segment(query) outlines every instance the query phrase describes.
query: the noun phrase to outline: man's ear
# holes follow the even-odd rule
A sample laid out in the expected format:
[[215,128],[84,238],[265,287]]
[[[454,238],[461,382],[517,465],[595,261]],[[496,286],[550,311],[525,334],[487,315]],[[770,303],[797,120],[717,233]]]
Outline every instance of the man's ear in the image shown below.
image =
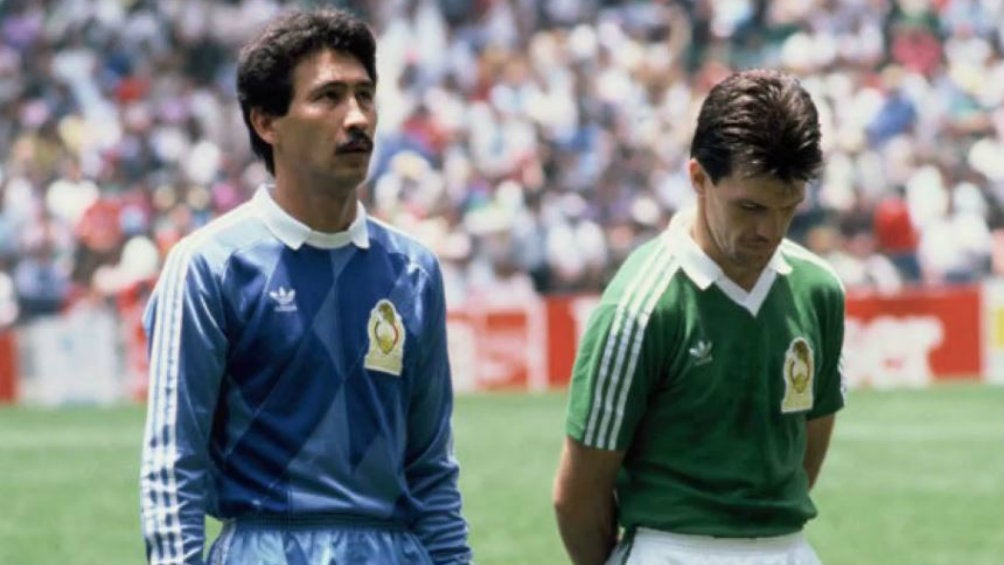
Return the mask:
[[250,116],[250,120],[253,127],[258,136],[268,143],[275,144],[275,124],[276,116],[268,113],[256,107],[251,109]]
[[708,183],[710,183],[710,179],[706,172],[699,162],[696,159],[692,158],[688,162],[688,174],[693,188],[699,196],[704,196]]

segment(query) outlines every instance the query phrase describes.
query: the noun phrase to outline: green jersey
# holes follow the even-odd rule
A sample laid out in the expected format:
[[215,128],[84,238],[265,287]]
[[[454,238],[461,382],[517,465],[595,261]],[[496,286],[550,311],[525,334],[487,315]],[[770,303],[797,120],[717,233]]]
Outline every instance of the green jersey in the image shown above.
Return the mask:
[[581,341],[573,371],[567,426],[569,436],[589,447],[627,452],[616,483],[619,523],[626,528],[644,527],[679,533],[731,537],[777,536],[798,531],[817,512],[808,495],[808,477],[802,465],[806,444],[806,421],[833,413],[844,405],[839,365],[843,338],[844,296],[842,285],[829,267],[811,252],[785,240],[749,293],[733,283],[690,237],[688,222],[676,221],[658,238],[640,247],[629,257],[605,291]]

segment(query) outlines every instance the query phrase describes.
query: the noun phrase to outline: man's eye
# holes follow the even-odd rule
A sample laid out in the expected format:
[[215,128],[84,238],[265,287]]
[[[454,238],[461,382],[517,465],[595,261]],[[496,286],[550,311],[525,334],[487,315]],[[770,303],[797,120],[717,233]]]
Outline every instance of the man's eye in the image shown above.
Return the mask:
[[317,100],[329,100],[334,102],[338,102],[344,98],[344,92],[337,90],[324,90],[318,95]]

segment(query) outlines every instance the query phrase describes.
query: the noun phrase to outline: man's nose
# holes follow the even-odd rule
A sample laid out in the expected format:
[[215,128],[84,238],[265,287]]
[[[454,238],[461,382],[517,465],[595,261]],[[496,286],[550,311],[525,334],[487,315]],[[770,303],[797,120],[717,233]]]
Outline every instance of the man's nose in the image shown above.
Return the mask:
[[775,242],[783,238],[787,225],[787,221],[783,213],[770,211],[764,214],[757,224],[757,235],[763,239]]
[[345,128],[350,130],[357,129],[366,132],[370,123],[370,118],[366,112],[354,97],[350,97],[348,104],[348,110],[346,115],[344,124]]

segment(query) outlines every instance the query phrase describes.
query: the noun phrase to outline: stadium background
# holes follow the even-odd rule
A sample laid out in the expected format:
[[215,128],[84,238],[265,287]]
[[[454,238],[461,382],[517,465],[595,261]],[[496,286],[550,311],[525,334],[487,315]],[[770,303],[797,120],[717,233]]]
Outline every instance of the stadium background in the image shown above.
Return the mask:
[[[446,276],[458,389],[456,441],[475,553],[483,565],[564,563],[547,500],[561,435],[563,387],[578,322],[623,257],[693,199],[683,171],[695,112],[709,86],[735,68],[774,66],[798,73],[821,109],[827,167],[793,225],[792,236],[831,261],[851,292],[848,351],[854,386],[816,495],[822,514],[808,531],[829,565],[1004,563],[1004,250],[1004,3],[1000,0],[831,0],[630,2],[551,0],[394,0],[350,3],[373,23],[379,37],[379,146],[364,197],[370,212],[414,234],[440,254]],[[268,0],[3,0],[0,11],[0,397],[13,405],[0,410],[0,563],[133,563],[141,560],[136,496],[145,368],[137,314],[165,253],[180,237],[245,200],[266,174],[250,154],[233,89],[235,48],[276,11],[297,3]]]

